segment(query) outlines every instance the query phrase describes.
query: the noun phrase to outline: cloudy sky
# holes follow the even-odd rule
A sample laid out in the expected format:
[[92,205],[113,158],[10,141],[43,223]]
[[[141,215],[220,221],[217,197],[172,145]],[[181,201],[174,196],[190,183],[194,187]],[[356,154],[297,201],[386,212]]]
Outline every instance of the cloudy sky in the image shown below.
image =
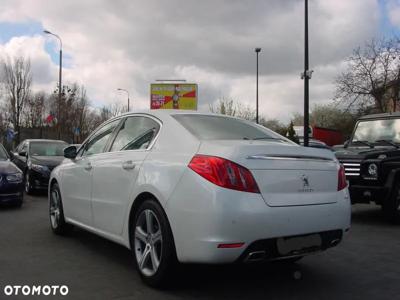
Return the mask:
[[[208,111],[208,106],[221,97],[229,97],[246,104],[255,106],[255,47],[261,47],[260,60],[260,111],[268,118],[278,118],[286,122],[293,113],[302,111],[303,91],[303,81],[299,79],[303,66],[303,24],[304,0],[167,0],[143,0],[139,1],[125,0],[106,1],[96,0],[52,0],[0,0],[0,55],[23,55],[30,56],[34,78],[33,89],[51,92],[55,88],[58,77],[58,41],[41,32],[46,29],[58,34],[62,38],[64,55],[64,83],[78,82],[86,87],[93,107],[116,102],[125,103],[127,97],[116,88],[124,88],[130,91],[133,109],[149,109],[149,84],[160,78],[183,79],[199,85],[199,110]],[[310,67],[314,72],[310,85],[310,104],[331,102],[334,90],[333,80],[344,67],[344,61],[354,48],[371,38],[398,34],[400,26],[400,0],[309,0],[310,50]]]

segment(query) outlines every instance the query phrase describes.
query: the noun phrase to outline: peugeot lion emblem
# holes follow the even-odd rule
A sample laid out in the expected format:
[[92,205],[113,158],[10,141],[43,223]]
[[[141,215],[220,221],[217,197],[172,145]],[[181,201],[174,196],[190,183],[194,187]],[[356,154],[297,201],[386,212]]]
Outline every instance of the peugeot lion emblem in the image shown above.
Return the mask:
[[301,192],[313,192],[313,189],[310,188],[309,178],[304,173],[302,176],[301,174],[301,179],[303,184],[303,188],[300,190],[298,191]]
[[308,188],[309,186],[309,181],[307,176],[303,174],[301,177],[301,178],[303,182],[303,186],[304,188]]

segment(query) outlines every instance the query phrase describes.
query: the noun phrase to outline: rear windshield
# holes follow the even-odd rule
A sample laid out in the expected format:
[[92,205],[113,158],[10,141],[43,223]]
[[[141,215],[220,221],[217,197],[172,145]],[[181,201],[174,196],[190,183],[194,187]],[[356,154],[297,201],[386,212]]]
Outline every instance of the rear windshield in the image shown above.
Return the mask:
[[220,116],[191,114],[189,115],[182,114],[172,115],[179,123],[195,136],[201,140],[243,140],[250,139],[248,140],[259,139],[261,140],[266,139],[280,139],[282,138],[278,135],[258,127],[248,122],[233,118]]
[[30,145],[30,149],[29,151],[30,155],[35,156],[63,156],[63,149],[69,145],[67,143],[55,142],[31,142]]

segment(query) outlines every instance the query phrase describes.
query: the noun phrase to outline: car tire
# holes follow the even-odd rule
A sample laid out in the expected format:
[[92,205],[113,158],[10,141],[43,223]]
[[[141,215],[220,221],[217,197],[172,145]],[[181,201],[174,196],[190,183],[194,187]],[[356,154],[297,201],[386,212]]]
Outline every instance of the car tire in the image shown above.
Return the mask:
[[156,200],[152,199],[145,200],[136,212],[130,230],[130,235],[131,247],[133,254],[136,267],[143,281],[150,286],[160,288],[165,287],[175,276],[176,269],[178,266],[173,236],[168,220],[162,208]]
[[34,189],[32,187],[30,180],[29,172],[27,171],[26,170],[24,182],[25,184],[25,188],[24,186],[25,192],[26,194],[31,195],[33,193]]
[[67,223],[65,220],[64,215],[61,195],[58,183],[54,183],[51,187],[49,197],[49,211],[50,225],[53,232],[58,235],[65,235],[69,233],[72,229],[72,225]]
[[383,201],[382,205],[382,209],[386,219],[391,222],[395,222],[399,220],[400,220],[400,181],[397,181],[394,185],[392,190],[389,196]]

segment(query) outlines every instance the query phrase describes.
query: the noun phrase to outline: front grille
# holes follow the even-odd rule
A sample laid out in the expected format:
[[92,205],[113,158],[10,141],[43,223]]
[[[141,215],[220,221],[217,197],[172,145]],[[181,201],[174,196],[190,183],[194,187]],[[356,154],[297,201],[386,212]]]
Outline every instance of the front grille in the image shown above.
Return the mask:
[[356,177],[360,176],[360,162],[341,162],[343,165],[345,169],[345,175],[348,177]]

